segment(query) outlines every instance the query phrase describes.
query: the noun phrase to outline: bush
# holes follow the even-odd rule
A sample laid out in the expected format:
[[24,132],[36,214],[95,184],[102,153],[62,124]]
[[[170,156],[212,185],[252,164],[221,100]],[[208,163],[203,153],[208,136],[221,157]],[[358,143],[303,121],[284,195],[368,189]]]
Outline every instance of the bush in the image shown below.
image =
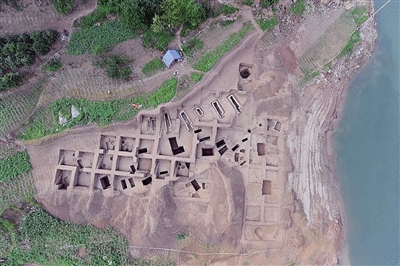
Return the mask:
[[8,156],[4,159],[0,161],[0,182],[2,182],[13,179],[19,175],[20,174],[28,172],[31,168],[31,166],[29,161],[29,157],[28,152],[24,151],[22,152],[18,152],[12,155]]
[[294,13],[298,16],[302,16],[303,12],[304,14],[305,8],[304,0],[296,0],[296,1],[290,11]]
[[254,0],[244,0],[243,4],[245,5],[252,6],[254,4]]
[[204,45],[203,41],[197,38],[193,38],[188,40],[187,40],[185,44],[182,47],[183,50],[186,55],[190,56],[197,50],[198,50],[202,49]]
[[97,27],[93,26],[86,28],[81,29],[73,33],[71,37],[70,41],[67,47],[67,54],[77,55],[86,53],[90,53],[98,55],[105,52],[110,50],[118,43],[131,39],[135,38],[135,33],[119,21],[110,21],[105,23],[104,23]]
[[49,61],[43,66],[43,68],[41,69],[49,71],[54,71],[52,72],[59,70],[62,66],[62,64],[60,60],[58,59],[53,59]]
[[114,55],[109,55],[107,59],[98,61],[95,65],[96,65],[103,68],[105,67],[107,72],[107,76],[110,78],[127,79],[131,73],[132,72],[128,64],[129,64],[130,60],[129,58],[118,56],[120,55],[112,54]]
[[16,72],[6,73],[3,77],[0,78],[0,91],[4,89],[10,88],[18,86],[18,85],[22,78],[22,77],[23,76]]
[[227,15],[232,14],[239,10],[238,8],[225,4],[222,4],[221,7],[218,8],[218,13]]
[[257,22],[260,26],[260,28],[264,31],[270,30],[271,29],[277,25],[279,24],[278,19],[275,15],[275,17],[271,19],[261,20],[263,19],[257,20]]
[[191,75],[192,80],[196,83],[199,83],[197,82],[201,81],[202,78],[204,74],[202,73],[200,73],[192,72]]
[[50,1],[57,12],[63,15],[66,15],[70,13],[74,8],[74,0],[50,0]]
[[267,8],[271,6],[276,4],[279,0],[261,0],[261,5],[263,8]]
[[162,70],[166,67],[165,66],[161,59],[157,58],[154,58],[154,59],[145,64],[142,68],[142,72],[147,76],[151,76],[152,75],[158,71]]

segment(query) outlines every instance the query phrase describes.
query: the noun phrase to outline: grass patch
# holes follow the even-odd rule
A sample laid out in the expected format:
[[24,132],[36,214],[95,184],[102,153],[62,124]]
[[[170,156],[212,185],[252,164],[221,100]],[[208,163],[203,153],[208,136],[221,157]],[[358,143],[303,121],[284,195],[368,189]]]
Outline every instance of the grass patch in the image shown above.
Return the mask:
[[305,73],[305,74],[299,81],[299,87],[303,87],[309,82],[318,76],[320,73],[319,71],[315,71],[311,73]]
[[298,16],[302,16],[303,12],[304,14],[305,8],[304,0],[297,0],[294,4],[290,10],[292,12],[296,15]]
[[[53,217],[44,211],[40,209],[30,213],[23,218],[17,229],[14,230],[11,237],[15,242],[7,253],[6,265],[21,265],[29,263],[33,263],[43,265],[129,265],[129,258],[128,244],[125,238],[116,231],[112,229],[98,229],[91,225],[80,225],[69,222],[65,222]],[[79,249],[83,250],[87,255],[83,258],[79,256]]]
[[135,38],[134,32],[122,23],[119,21],[111,21],[104,23],[97,27],[93,26],[88,28],[84,28],[77,31],[72,34],[70,41],[67,48],[67,54],[77,55],[87,53],[91,53],[95,55],[101,54],[110,50],[118,43],[131,39]]
[[165,67],[165,65],[160,58],[154,58],[143,66],[142,69],[143,74],[148,77],[151,76],[157,72],[163,70]]
[[76,25],[82,28],[88,28],[93,26],[97,23],[101,23],[103,22],[107,19],[106,14],[107,16],[107,11],[105,7],[103,5],[99,5],[95,11],[94,11],[90,14],[80,19],[80,22]]
[[69,14],[73,10],[75,6],[74,4],[74,0],[50,0],[50,1],[54,8],[57,12],[63,15],[65,15]]
[[339,58],[352,53],[354,49],[354,44],[357,43],[361,42],[361,37],[359,31],[355,31],[351,36],[348,42],[342,50],[337,57],[338,58]]
[[[29,122],[27,128],[18,136],[20,139],[27,140],[35,139],[60,132],[68,128],[71,128],[77,125],[86,125],[91,123],[95,123],[99,126],[104,126],[114,122],[129,120],[137,114],[138,110],[132,106],[132,102],[143,106],[141,108],[154,108],[160,104],[171,100],[176,93],[177,81],[175,77],[164,82],[158,89],[151,93],[132,98],[106,101],[92,101],[85,99],[74,99],[62,98],[43,108],[37,112]],[[71,119],[70,109],[73,104],[80,113],[76,118]],[[63,126],[59,124],[59,113],[69,121]]]
[[31,165],[30,165],[28,153],[25,151],[21,151],[23,152],[18,152],[12,155],[10,155],[0,161],[0,182],[2,182],[10,180],[15,178],[19,175],[27,172],[31,169]]
[[219,13],[226,15],[233,14],[240,9],[237,8],[226,4],[222,4],[220,8],[219,6]]
[[196,83],[200,82],[203,77],[204,74],[202,73],[192,72],[191,75],[192,80]]
[[49,60],[42,68],[44,70],[50,71],[54,72],[59,70],[62,66],[62,64],[60,60],[58,59],[51,59],[53,60]]
[[193,68],[200,71],[206,72],[210,70],[213,66],[224,54],[228,52],[239,43],[240,40],[243,39],[246,34],[254,28],[251,24],[245,24],[239,31],[234,33],[230,35],[223,43],[213,50],[205,54],[198,62],[194,64]]
[[244,0],[243,3],[245,5],[249,6],[253,6],[254,2],[254,0]]
[[202,49],[204,45],[203,41],[195,37],[188,40],[186,42],[182,47],[182,48],[184,52],[187,56],[192,56],[195,51]]
[[153,48],[161,51],[165,51],[169,43],[173,40],[173,36],[171,36],[171,34],[159,32],[159,33],[152,32],[154,31],[147,30],[142,36],[142,41],[144,46],[148,48]]
[[105,59],[100,60],[95,63],[95,65],[102,68],[106,68],[107,75],[109,78],[124,79],[128,79],[129,76],[132,72],[129,66],[130,59],[126,57],[122,57],[118,55],[114,54],[110,55]]
[[352,11],[351,13],[355,23],[356,23],[357,26],[361,26],[369,17],[368,13],[366,9],[362,7],[355,7]]
[[277,16],[273,17],[275,18],[269,19],[261,19],[257,20],[257,22],[262,30],[265,31],[272,29],[274,27],[279,24],[279,22]]

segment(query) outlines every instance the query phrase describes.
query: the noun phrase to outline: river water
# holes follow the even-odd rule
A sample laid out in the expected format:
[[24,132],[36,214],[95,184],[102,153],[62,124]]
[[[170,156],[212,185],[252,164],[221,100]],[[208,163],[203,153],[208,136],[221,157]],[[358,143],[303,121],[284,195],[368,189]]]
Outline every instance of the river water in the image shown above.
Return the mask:
[[[370,62],[354,80],[350,86],[347,96],[343,115],[334,139],[337,156],[337,171],[339,176],[346,213],[347,229],[345,248],[348,254],[348,259],[352,265],[400,265],[399,252],[400,235],[399,230],[400,171],[399,142],[400,137],[399,130],[399,89],[400,85],[399,52],[400,0],[391,0],[391,2],[378,13],[376,17],[378,36],[378,43],[373,57]],[[375,10],[382,6],[386,1],[375,1]]]

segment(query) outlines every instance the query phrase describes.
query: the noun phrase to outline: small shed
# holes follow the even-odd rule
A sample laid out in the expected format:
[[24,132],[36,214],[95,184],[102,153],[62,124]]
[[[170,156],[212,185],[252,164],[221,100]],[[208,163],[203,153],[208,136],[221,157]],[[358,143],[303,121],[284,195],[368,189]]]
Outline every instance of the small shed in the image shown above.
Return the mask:
[[179,53],[175,50],[171,50],[173,49],[169,50],[168,50],[162,58],[162,60],[169,69],[173,63],[176,62],[181,62],[182,60],[182,58]]

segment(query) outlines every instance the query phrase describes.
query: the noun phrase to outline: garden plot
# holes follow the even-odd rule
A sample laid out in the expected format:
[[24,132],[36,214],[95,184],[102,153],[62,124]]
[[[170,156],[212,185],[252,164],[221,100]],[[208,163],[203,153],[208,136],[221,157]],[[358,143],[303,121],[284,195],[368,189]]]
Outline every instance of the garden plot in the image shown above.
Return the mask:
[[313,72],[326,64],[336,56],[340,53],[343,48],[347,43],[352,33],[356,29],[356,25],[352,17],[351,12],[344,12],[333,24],[329,26],[323,35],[298,59],[298,61],[300,68],[304,73],[308,74]]
[[40,96],[42,89],[38,84],[35,88],[29,91],[24,91],[20,90],[16,91],[4,96],[0,96],[1,105],[0,106],[0,135],[4,135],[9,131],[18,128],[23,121],[32,113]]
[[107,77],[103,70],[99,69],[83,69],[74,68],[72,69],[66,69],[66,70],[56,74],[55,78],[53,78],[45,89],[41,100],[41,104],[45,104],[64,97],[83,98],[93,100],[102,100],[110,98],[115,98],[115,94],[122,98],[131,95],[137,91],[137,87],[132,84],[132,82],[116,80],[117,79],[111,79]]
[[31,172],[20,174],[16,178],[0,183],[0,213],[1,213],[10,206],[22,201],[33,198],[35,193],[35,189]]

